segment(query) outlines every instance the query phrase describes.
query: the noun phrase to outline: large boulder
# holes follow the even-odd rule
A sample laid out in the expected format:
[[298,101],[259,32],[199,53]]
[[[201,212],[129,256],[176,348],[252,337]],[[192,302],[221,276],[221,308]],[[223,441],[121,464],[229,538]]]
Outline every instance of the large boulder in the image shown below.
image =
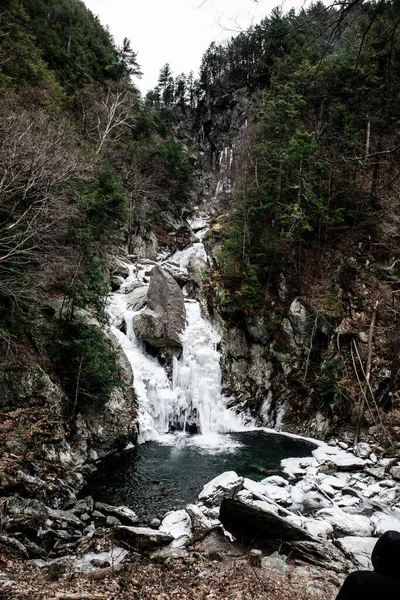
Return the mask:
[[220,520],[226,529],[238,537],[242,537],[265,540],[270,539],[279,539],[289,541],[307,541],[314,542],[315,538],[311,535],[303,528],[292,523],[287,519],[278,515],[277,513],[267,507],[267,503],[263,503],[263,506],[258,505],[254,502],[241,499],[224,498],[221,505],[220,514]]
[[183,294],[178,284],[172,276],[163,270],[159,265],[152,269],[150,277],[150,283],[148,294],[147,307],[143,313],[136,315],[133,319],[133,325],[137,336],[146,341],[151,345],[157,347],[181,347],[181,341],[180,337],[186,322],[186,313]]

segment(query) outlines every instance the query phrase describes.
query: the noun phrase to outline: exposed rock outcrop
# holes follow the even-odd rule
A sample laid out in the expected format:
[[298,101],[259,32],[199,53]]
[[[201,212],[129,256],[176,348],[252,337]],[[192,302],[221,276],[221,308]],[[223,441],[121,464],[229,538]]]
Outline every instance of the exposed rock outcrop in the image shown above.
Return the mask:
[[160,266],[156,266],[151,271],[148,295],[147,307],[143,313],[136,315],[133,319],[133,324],[137,336],[155,347],[170,347],[181,348],[180,336],[185,326],[186,313],[183,294],[175,279]]

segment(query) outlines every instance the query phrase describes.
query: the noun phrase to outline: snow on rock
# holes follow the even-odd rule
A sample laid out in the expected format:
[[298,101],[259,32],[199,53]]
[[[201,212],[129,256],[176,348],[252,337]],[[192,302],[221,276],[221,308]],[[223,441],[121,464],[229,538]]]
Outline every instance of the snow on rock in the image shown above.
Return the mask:
[[274,475],[263,479],[260,483],[264,485],[265,484],[270,484],[281,487],[284,487],[289,485],[287,480],[280,476]]
[[191,518],[187,511],[183,509],[175,511],[172,511],[166,514],[159,528],[160,531],[169,535],[175,539],[170,546],[177,547],[184,546],[191,534]]
[[336,490],[340,490],[344,488],[346,484],[346,480],[344,479],[338,478],[337,476],[329,475],[323,478],[324,483],[328,484],[330,486]]
[[351,561],[359,568],[367,570],[372,570],[371,555],[373,549],[376,543],[377,539],[372,537],[345,536],[336,540],[336,544]]
[[372,535],[373,531],[373,526],[370,519],[366,516],[355,514],[350,514],[337,507],[333,507],[329,508],[323,508],[317,512],[317,518],[328,521],[333,527],[335,535],[340,536],[348,536],[353,535],[361,537],[368,537]]
[[289,458],[281,461],[281,466],[284,473],[291,479],[297,479],[305,474],[305,467],[300,467],[300,459],[296,458]]
[[304,520],[303,525],[310,534],[315,537],[321,537],[325,538],[333,533],[333,526],[329,521],[312,519],[313,518],[308,518]]
[[223,498],[233,498],[239,490],[241,490],[243,486],[243,477],[239,477],[234,471],[227,471],[216,477],[204,486],[198,497],[200,501],[204,502],[207,505],[215,506],[221,504]]
[[245,478],[243,483],[244,489],[250,492],[256,499],[267,500],[271,500],[285,506],[291,504],[292,500],[290,492],[286,489],[269,483],[256,482],[247,478]]
[[400,519],[395,517],[394,515],[389,515],[382,512],[375,512],[371,517],[371,521],[373,525],[374,529],[374,534],[378,536],[382,534],[386,531],[391,530],[400,532]]
[[[189,515],[191,519],[192,525],[194,529],[208,529],[213,527],[219,524],[218,518],[214,518],[209,516],[207,509],[204,505],[200,504],[190,504],[186,506],[186,510]],[[219,507],[218,512],[219,514]]]
[[89,553],[81,556],[73,555],[68,555],[55,559],[44,561],[46,560],[38,559],[32,560],[31,562],[40,568],[47,567],[55,563],[67,561],[71,561],[73,569],[78,571],[87,572],[95,571],[100,568],[94,564],[101,562],[108,562],[110,566],[115,566],[121,563],[128,553],[128,551],[120,547],[114,547],[109,550],[98,553]]

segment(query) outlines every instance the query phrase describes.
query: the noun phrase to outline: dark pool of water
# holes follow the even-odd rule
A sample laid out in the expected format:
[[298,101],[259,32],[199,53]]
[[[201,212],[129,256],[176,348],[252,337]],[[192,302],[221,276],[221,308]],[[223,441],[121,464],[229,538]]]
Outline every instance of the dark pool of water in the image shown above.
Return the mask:
[[315,446],[308,442],[262,431],[251,431],[225,435],[223,445],[204,445],[202,436],[183,437],[167,436],[165,443],[149,442],[105,459],[100,464],[97,472],[89,479],[82,495],[90,494],[97,500],[116,505],[124,505],[130,507],[144,520],[155,517],[162,517],[167,511],[182,508],[188,503],[194,502],[205,483],[225,471],[234,470],[240,475],[257,479],[261,479],[269,474],[278,472],[281,459],[289,457],[302,457],[310,455]]

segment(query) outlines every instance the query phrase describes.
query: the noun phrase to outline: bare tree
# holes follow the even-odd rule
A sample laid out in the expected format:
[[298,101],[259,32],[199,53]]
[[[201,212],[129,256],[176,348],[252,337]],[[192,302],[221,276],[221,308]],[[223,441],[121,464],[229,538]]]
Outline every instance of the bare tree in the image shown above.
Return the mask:
[[72,130],[63,122],[55,123],[53,119],[40,111],[33,114],[6,106],[0,118],[0,294],[16,302],[21,295],[21,276],[28,273],[33,265],[51,261],[58,262],[60,258],[59,246],[66,237],[76,210],[70,200],[71,185],[78,180],[87,179],[90,175],[92,167],[77,148]]

